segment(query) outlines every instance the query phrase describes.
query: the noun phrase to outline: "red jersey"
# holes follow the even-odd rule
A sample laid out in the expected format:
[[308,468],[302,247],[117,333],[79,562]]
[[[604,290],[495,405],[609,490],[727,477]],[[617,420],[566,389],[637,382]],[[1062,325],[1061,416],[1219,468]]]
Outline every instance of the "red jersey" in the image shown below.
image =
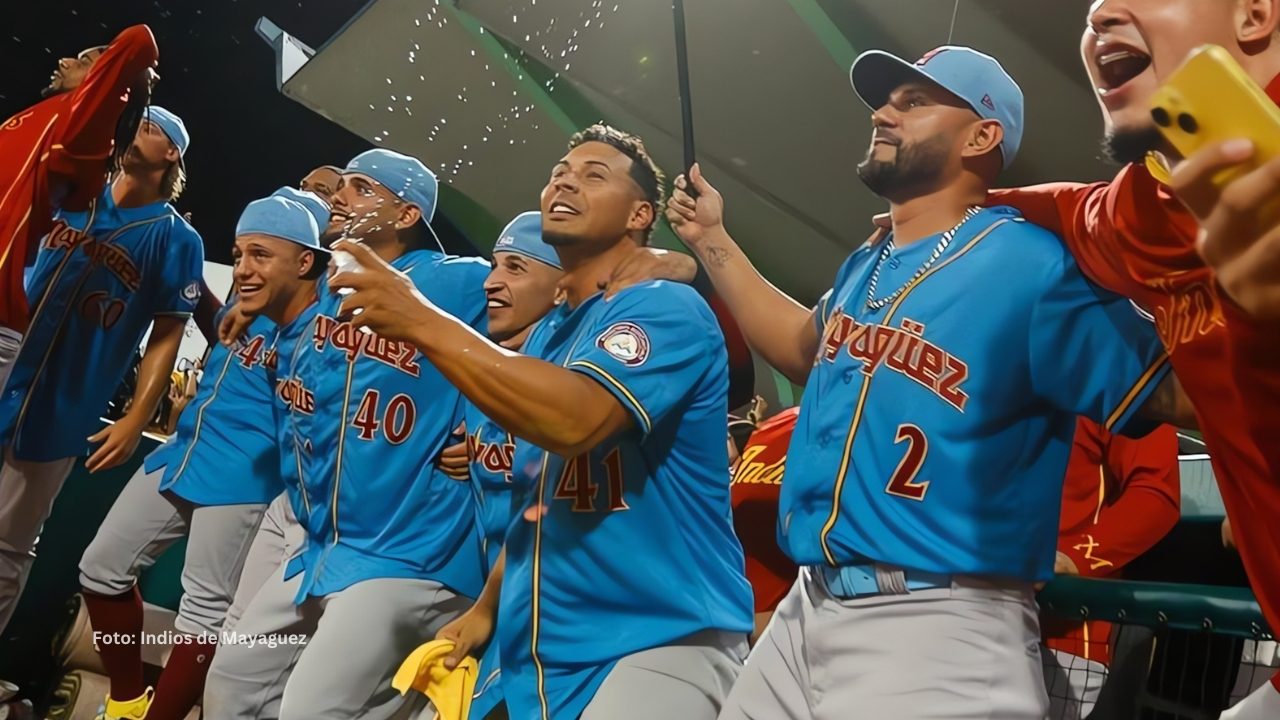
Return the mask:
[[798,568],[777,544],[777,532],[779,495],[787,451],[799,411],[799,407],[791,407],[764,421],[752,434],[742,452],[740,461],[732,479],[732,497],[735,531],[743,547],[746,558],[746,575],[753,589],[755,609],[757,613],[772,611],[786,594],[798,574]]
[[55,209],[83,210],[99,195],[105,183],[117,122],[126,105],[128,91],[144,71],[156,63],[159,54],[152,34],[146,25],[136,25],[121,32],[96,61],[78,88],[49,98],[14,115],[0,126],[0,325],[25,333],[29,314],[23,280],[29,254],[50,228]]
[[[1280,329],[1249,318],[1218,286],[1211,270],[1196,252],[1197,221],[1143,164],[1127,165],[1111,182],[1088,184],[1059,183],[992,192],[990,203],[1017,206],[1029,220],[1061,234],[1083,270],[1095,283],[1131,298],[1152,314],[1177,376],[1192,400],[1243,562],[1264,616],[1272,629],[1280,632],[1280,522],[1280,442],[1275,438],[1280,417]],[[1267,89],[1269,96],[1280,104],[1279,77]]]
[[[1082,577],[1117,578],[1128,563],[1152,547],[1171,530],[1180,517],[1180,491],[1176,431],[1166,424],[1139,440],[1112,434],[1091,420],[1079,418],[1064,481],[1058,551],[1070,557]],[[1072,622],[1057,618],[1045,618],[1041,628],[1047,646],[1109,665],[1108,640],[1111,625],[1102,621]]]

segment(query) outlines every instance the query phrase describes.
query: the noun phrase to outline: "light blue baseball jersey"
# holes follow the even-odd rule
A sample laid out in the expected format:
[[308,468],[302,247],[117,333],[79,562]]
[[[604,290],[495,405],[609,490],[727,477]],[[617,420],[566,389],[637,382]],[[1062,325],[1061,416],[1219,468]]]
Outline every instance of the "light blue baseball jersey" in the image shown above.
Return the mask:
[[203,244],[199,235],[166,201],[135,208],[117,208],[108,185],[89,212],[58,212],[51,232],[44,238],[27,293],[33,309],[30,326],[0,400],[0,443],[8,445],[20,460],[47,461],[86,454],[90,449],[85,438],[102,428],[101,420],[153,318],[160,316],[189,317],[199,300],[203,263]]
[[474,405],[464,400],[465,441],[468,455],[471,486],[475,498],[477,523],[480,530],[486,558],[486,575],[496,561],[509,525],[516,511],[516,494],[512,476],[516,443],[512,435],[491,421]]
[[[968,221],[932,267],[885,308],[869,309],[868,286],[883,245],[858,249],[844,264],[816,312],[821,340],[790,446],[780,499],[779,541],[797,563],[843,565],[878,561],[927,572],[1044,580],[1052,576],[1063,480],[1077,415],[1086,415],[1114,430],[1144,431],[1134,413],[1169,370],[1154,328],[1124,299],[1088,284],[1058,237],[1025,221],[1010,207],[983,210]],[[892,252],[880,268],[876,298],[887,296],[908,282],[934,249],[936,235]]]
[[[377,578],[418,578],[434,580],[465,596],[476,597],[482,585],[482,559],[469,486],[448,478],[434,463],[462,416],[461,394],[409,343],[384,339],[338,319],[341,298],[322,281],[310,341],[299,341],[288,377],[282,377],[295,401],[303,401],[313,413],[304,419],[295,414],[297,433],[304,443],[300,476],[293,480],[308,499],[299,520],[309,533],[305,549],[288,565],[288,577],[305,572],[298,598],[331,594],[362,580]],[[490,267],[483,260],[453,257],[420,249],[398,257],[391,265],[406,273],[426,298],[447,313],[483,331],[486,302],[482,286]]]
[[218,342],[211,347],[197,393],[179,417],[173,436],[146,457],[143,468],[149,473],[164,468],[159,488],[201,506],[268,503],[283,491],[279,469],[280,460],[272,401],[273,387],[270,371],[275,362],[277,327],[265,317],[258,317],[248,328],[245,339],[232,349]]
[[744,555],[732,528],[727,449],[727,356],[721,331],[706,302],[689,286],[653,281],[629,288],[606,302],[598,294],[572,310],[565,303],[553,309],[531,333],[523,352],[588,376],[610,392],[633,417],[634,427],[571,461],[518,441],[512,478],[549,509],[539,521],[513,520],[506,541],[506,564],[496,631],[503,662],[503,689],[512,718],[576,718],[619,658],[709,629],[748,633],[752,626],[752,595],[744,574]]
[[304,461],[310,463],[313,447],[310,436],[315,430],[316,411],[314,393],[302,386],[296,368],[306,344],[313,342],[315,323],[319,307],[317,300],[311,303],[295,318],[279,328],[276,341],[275,366],[271,370],[274,392],[271,407],[273,411],[279,461],[278,471],[296,518],[309,517],[311,513],[311,499],[306,492],[307,483],[301,480],[305,475]]

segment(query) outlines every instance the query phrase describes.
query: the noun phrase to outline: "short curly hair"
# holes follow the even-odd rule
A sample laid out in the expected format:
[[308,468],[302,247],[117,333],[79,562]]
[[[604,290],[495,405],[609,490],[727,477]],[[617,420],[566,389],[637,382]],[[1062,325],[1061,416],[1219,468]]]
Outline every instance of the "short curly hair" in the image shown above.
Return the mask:
[[569,141],[569,149],[573,149],[587,142],[600,142],[611,146],[631,159],[630,176],[641,190],[646,201],[653,206],[654,220],[645,231],[646,243],[651,236],[658,219],[661,215],[664,201],[665,174],[648,153],[641,138],[601,122],[574,134]]

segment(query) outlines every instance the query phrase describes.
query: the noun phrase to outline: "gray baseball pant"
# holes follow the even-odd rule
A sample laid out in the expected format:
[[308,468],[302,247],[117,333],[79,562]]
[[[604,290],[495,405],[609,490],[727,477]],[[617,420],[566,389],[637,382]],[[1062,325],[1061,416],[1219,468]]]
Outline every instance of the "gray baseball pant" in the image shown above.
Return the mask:
[[715,720],[741,671],[748,648],[746,634],[707,630],[671,644],[635,653],[619,660],[582,713],[581,720],[624,720],[628,718],[680,718],[684,720]]
[[283,573],[285,564],[300,550],[305,541],[306,531],[298,522],[294,514],[287,495],[283,492],[269,504],[247,553],[231,606],[227,612],[223,627],[226,632],[234,628],[247,605],[270,578]]
[[5,448],[3,464],[0,468],[0,633],[4,630],[16,607],[34,560],[41,529],[51,513],[54,501],[77,462],[77,458],[66,458],[47,462],[25,461],[14,458],[10,449]]
[[956,577],[951,587],[841,599],[830,594],[820,569],[805,567],[753,650],[720,715],[721,720],[845,720],[852,718],[943,718],[958,720],[1043,720],[1048,707],[1041,667],[1038,617],[1030,584],[986,582],[975,578]]
[[176,631],[195,635],[220,631],[236,590],[244,560],[266,507],[261,503],[213,506],[196,505],[158,489],[163,469],[148,474],[140,467],[118,497],[81,559],[80,582],[86,591],[109,596],[128,592],[135,584],[142,571],[154,564],[158,557],[177,540],[189,535],[182,576],[183,593],[175,622]]
[[299,606],[294,601],[302,580],[302,573],[288,580],[277,574],[270,576],[247,606],[235,626],[236,644],[220,644],[207,676],[203,706],[205,720],[328,720],[408,718],[425,709],[425,697],[413,691],[402,697],[390,682],[403,659],[421,643],[433,638],[440,628],[470,607],[473,601],[429,580],[388,578],[365,580],[325,597],[310,597]]

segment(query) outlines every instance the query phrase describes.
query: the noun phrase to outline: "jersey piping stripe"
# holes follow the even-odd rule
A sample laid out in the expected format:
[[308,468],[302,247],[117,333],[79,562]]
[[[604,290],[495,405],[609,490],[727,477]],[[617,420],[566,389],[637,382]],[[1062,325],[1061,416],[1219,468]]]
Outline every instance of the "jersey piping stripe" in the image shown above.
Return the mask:
[[1154,376],[1167,364],[1168,356],[1166,352],[1161,352],[1157,358],[1140,377],[1121,402],[1108,418],[1104,426],[1106,430],[1112,431],[1114,427],[1127,413],[1136,399],[1146,387]]
[[1101,512],[1105,503],[1106,487],[1105,465],[1099,463],[1098,470],[1099,477],[1098,492],[1098,499],[1092,524],[1096,525],[1099,521]]
[[[310,521],[311,510],[306,490],[306,483],[299,452],[298,432],[294,405],[290,404],[288,408],[289,414],[290,428],[292,429],[295,460],[298,476],[300,494],[302,499],[308,522]],[[289,370],[293,371],[297,365],[298,354],[304,344],[303,339],[308,335],[312,333],[304,332],[299,335],[298,341],[294,343],[293,351],[289,365]],[[317,321],[314,319],[309,322],[308,326],[312,325]]]
[[352,380],[354,372],[355,360],[351,358],[348,362],[339,433],[331,512],[333,527],[333,545],[337,545],[339,539],[338,516],[338,502],[342,471],[343,452],[345,445],[345,439],[351,387]]
[[645,434],[649,433],[652,429],[650,416],[635,396],[629,390],[626,386],[601,367],[589,361],[583,360],[579,360],[569,363],[568,367],[583,367],[593,371],[623,394],[627,401],[638,413],[643,423]]
[[[64,310],[57,329],[31,379],[27,385],[27,391],[14,426],[13,444],[17,444],[18,439],[22,432],[26,413],[28,411],[33,389],[39,381],[61,337],[64,325],[75,303],[70,301]],[[37,310],[42,310],[67,262],[76,249],[72,248],[66,254],[48,285]],[[123,233],[133,228],[152,223],[166,216],[158,216],[126,224],[109,235],[101,242],[105,244],[110,243]],[[94,266],[90,265],[82,274],[71,296],[76,296],[89,277]],[[91,228],[94,213],[90,211],[89,220],[85,232]],[[38,313],[33,313],[30,326],[34,326]],[[25,344],[25,338],[23,344],[19,349],[19,357]]]
[[[544,513],[539,512],[535,527],[531,609],[532,619],[530,647],[536,673],[538,697],[540,704],[542,720],[550,720],[549,709],[545,689],[545,674],[538,652],[540,600],[540,565],[541,531]],[[537,498],[539,504],[544,500],[549,453],[544,451],[543,460],[539,478]]]
[[184,472],[189,463],[199,439],[202,428],[205,411],[215,401],[232,362],[235,358],[234,353],[228,352],[222,369],[219,374],[209,398],[200,407],[197,413],[195,426],[192,437],[184,454],[182,462],[172,478],[172,482],[176,482]]
[[[847,435],[833,493],[832,506],[829,516],[820,533],[820,544],[827,562],[833,567],[839,565],[829,546],[828,537],[839,517],[841,496],[849,468],[853,446],[871,383],[875,379],[873,374],[863,382]],[[955,254],[933,267],[907,286],[890,307],[885,317],[879,324],[887,326],[901,305],[917,287],[932,275],[962,257],[999,226],[1009,221],[1007,217],[996,221],[974,237]]]
[[[535,527],[532,576],[531,629],[531,654],[535,665],[537,688],[541,708],[542,720],[551,720],[545,689],[545,673],[537,650],[540,620],[540,566],[541,530],[544,513],[539,513]],[[550,453],[544,450],[538,485],[537,502],[542,504],[546,494],[546,477]],[[567,368],[576,348],[586,331],[586,327],[582,327],[571,343],[561,366]]]
[[[12,176],[16,178],[24,175],[29,171],[32,164],[41,145],[58,119],[59,115],[55,114],[41,133],[37,142],[33,144],[31,152],[19,171]],[[0,209],[5,206],[11,194],[18,183],[14,182],[10,186],[3,197],[0,200]]]

